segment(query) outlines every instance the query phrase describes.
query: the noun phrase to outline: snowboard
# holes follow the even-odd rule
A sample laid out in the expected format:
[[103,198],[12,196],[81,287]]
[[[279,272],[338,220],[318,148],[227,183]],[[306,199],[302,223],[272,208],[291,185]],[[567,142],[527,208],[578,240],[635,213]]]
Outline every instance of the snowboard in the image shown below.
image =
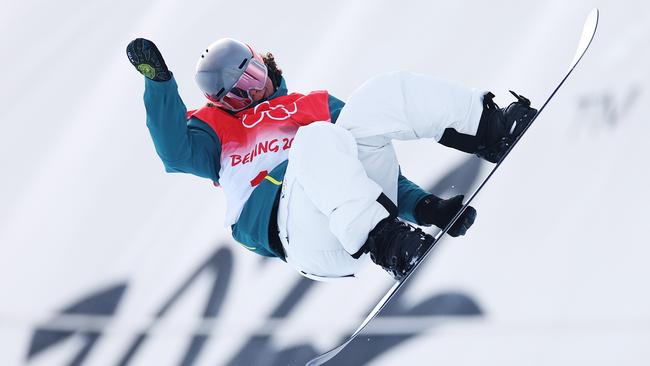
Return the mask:
[[424,254],[419,261],[405,277],[400,281],[395,282],[394,284],[372,310],[354,332],[340,345],[330,350],[307,362],[306,366],[317,366],[329,361],[339,353],[362,332],[367,325],[379,314],[421,264],[444,235],[461,215],[467,207],[495,173],[514,147],[532,124],[542,113],[545,108],[559,90],[585,54],[593,39],[597,28],[599,17],[599,13],[598,9],[593,9],[589,14],[584,24],[581,36],[573,59],[568,69],[564,76],[546,100],[539,109],[538,112],[512,144],[486,177],[470,196],[464,205],[445,228],[437,233],[431,246]]

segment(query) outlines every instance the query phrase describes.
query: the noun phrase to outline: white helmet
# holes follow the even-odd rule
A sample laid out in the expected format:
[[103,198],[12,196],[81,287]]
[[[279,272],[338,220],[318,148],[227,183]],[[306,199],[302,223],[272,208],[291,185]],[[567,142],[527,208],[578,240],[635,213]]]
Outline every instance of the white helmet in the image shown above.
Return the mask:
[[200,57],[196,67],[195,79],[199,87],[207,98],[218,106],[233,111],[240,111],[250,106],[254,101],[250,94],[250,90],[264,90],[268,79],[268,72],[261,55],[254,51],[252,47],[233,39],[225,38],[217,41],[210,45]]

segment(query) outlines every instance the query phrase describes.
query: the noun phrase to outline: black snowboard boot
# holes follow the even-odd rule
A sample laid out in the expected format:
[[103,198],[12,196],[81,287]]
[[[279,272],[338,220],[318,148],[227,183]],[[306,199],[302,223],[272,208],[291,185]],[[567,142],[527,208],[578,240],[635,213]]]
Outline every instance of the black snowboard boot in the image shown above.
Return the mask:
[[511,91],[510,92],[518,99],[505,108],[500,108],[493,100],[494,96],[491,92],[486,94],[483,99],[483,109],[476,136],[462,134],[450,128],[446,129],[439,143],[469,153],[473,153],[489,162],[496,163],[503,157],[505,153],[530,123],[538,111],[531,107],[528,99]]
[[484,108],[479,125],[477,136],[480,141],[475,154],[484,159],[493,163],[497,163],[530,123],[537,113],[536,109],[530,107],[530,102],[527,98],[510,91],[518,99],[502,110],[493,100],[494,95],[490,92],[483,97]]
[[395,217],[391,216],[379,222],[374,229],[370,232],[367,240],[364,245],[366,249],[370,254],[371,260],[382,267],[388,272],[397,280],[402,280],[418,262],[421,257],[432,244],[435,239],[430,235],[425,233],[421,230],[401,221]]

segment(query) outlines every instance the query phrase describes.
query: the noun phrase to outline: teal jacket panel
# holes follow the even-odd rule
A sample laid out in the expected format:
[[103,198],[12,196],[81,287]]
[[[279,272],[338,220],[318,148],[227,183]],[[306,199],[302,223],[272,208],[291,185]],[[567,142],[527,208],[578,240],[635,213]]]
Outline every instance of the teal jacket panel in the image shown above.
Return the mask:
[[270,233],[270,220],[272,210],[278,195],[281,190],[282,180],[285,174],[288,163],[287,159],[270,172],[267,176],[255,189],[245,204],[238,220],[232,227],[232,235],[235,240],[247,249],[263,256],[272,257],[281,257],[271,247],[269,240],[269,235],[277,235],[277,233]]

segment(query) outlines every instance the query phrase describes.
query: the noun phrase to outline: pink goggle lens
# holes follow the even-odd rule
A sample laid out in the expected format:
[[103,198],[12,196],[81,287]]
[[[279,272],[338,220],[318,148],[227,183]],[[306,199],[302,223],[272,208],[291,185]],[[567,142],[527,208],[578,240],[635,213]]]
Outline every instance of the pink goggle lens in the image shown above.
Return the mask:
[[267,81],[267,70],[266,65],[255,58],[249,62],[244,72],[230,91],[224,96],[217,101],[215,103],[233,111],[238,111],[244,109],[252,104],[253,100],[250,94],[250,90],[262,90],[265,88]]

